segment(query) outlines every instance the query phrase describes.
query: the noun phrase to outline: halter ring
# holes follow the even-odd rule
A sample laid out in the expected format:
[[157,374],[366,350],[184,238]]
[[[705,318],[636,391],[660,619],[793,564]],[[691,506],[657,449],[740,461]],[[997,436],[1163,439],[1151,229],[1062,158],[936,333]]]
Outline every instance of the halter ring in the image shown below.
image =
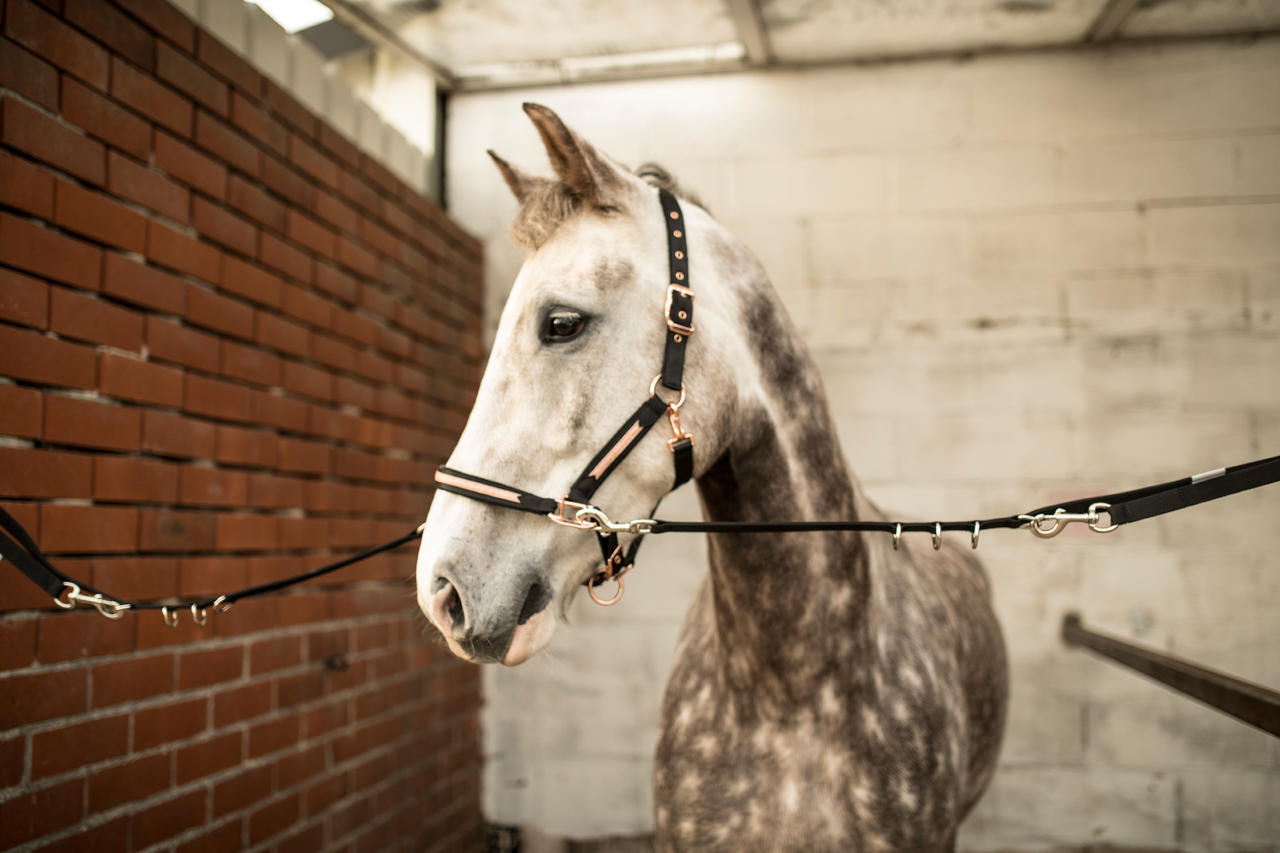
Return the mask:
[[[667,403],[669,408],[677,410],[684,404],[686,395],[683,382],[681,385],[679,397],[674,403]],[[649,390],[651,396],[655,395],[658,382],[662,378],[661,374],[655,376],[650,385]]]

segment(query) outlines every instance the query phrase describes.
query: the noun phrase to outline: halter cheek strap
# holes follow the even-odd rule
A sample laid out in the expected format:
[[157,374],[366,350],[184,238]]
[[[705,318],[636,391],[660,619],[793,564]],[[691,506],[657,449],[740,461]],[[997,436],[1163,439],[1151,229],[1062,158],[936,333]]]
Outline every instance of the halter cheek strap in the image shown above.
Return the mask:
[[[682,210],[675,196],[663,188],[658,191],[668,238],[669,278],[663,309],[667,330],[662,367],[650,386],[650,396],[622,425],[591,460],[563,498],[552,499],[446,467],[439,468],[434,479],[438,489],[500,507],[545,515],[557,524],[578,529],[596,529],[604,567],[585,582],[592,599],[601,604],[614,604],[622,595],[621,576],[632,568],[642,539],[639,535],[624,552],[618,537],[620,533],[642,534],[648,532],[644,519],[622,525],[613,524],[589,503],[597,490],[663,415],[667,416],[672,435],[667,444],[673,456],[674,479],[673,490],[692,478],[694,437],[682,428],[678,413],[686,398],[682,379],[686,346],[694,331],[693,318],[694,293],[690,288],[687,241]],[[619,587],[615,598],[603,600],[597,597],[594,589],[608,580],[617,580]],[[679,396],[674,402],[666,402],[657,392],[658,383]]]

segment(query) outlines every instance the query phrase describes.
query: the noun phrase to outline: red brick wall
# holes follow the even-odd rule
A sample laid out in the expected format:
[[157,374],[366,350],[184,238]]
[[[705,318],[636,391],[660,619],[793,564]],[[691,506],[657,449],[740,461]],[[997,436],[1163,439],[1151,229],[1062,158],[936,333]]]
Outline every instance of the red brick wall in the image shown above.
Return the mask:
[[[0,56],[0,499],[66,571],[121,597],[204,596],[298,572],[412,529],[429,504],[429,476],[460,430],[480,369],[480,248],[428,202],[162,0],[6,0]],[[412,592],[413,548],[407,548],[283,594],[240,603],[201,629],[186,618],[172,630],[152,611],[109,622],[93,611],[61,612],[6,562],[0,568],[0,848],[31,850],[456,850],[479,846],[477,674],[429,640]]]

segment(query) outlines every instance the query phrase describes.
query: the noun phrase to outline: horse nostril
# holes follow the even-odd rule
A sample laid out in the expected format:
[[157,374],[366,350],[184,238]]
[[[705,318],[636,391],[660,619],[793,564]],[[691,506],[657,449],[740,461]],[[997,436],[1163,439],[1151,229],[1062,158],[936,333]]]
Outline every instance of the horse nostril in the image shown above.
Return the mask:
[[461,629],[464,625],[464,612],[461,600],[456,588],[451,588],[448,598],[446,600],[446,609],[455,629]]

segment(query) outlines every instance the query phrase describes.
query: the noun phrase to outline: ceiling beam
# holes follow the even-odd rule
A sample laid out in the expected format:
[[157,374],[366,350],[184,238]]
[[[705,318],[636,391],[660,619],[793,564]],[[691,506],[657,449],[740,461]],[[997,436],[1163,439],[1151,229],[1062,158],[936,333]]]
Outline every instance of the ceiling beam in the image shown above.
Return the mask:
[[1107,0],[1086,31],[1084,41],[1093,43],[1109,41],[1120,35],[1122,29],[1139,4],[1141,0]]
[[747,62],[752,66],[770,65],[774,61],[758,0],[725,0],[727,10],[734,23],[746,53]]

